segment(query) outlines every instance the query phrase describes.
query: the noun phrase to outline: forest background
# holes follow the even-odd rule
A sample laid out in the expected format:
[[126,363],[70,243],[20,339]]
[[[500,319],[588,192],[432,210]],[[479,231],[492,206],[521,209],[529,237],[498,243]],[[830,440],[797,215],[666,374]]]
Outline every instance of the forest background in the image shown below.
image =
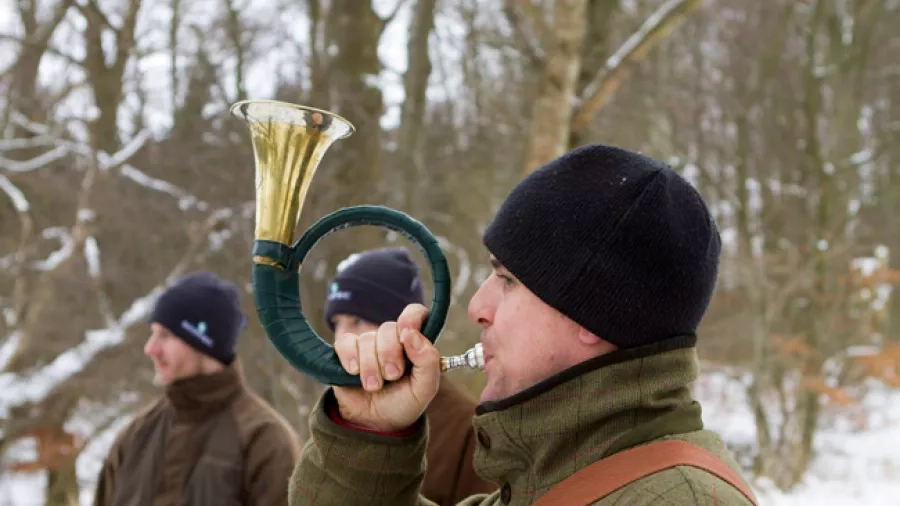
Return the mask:
[[[479,338],[464,306],[489,269],[480,233],[513,184],[529,171],[575,146],[598,142],[618,145],[665,160],[696,185],[712,207],[725,243],[720,282],[699,339],[705,375],[697,390],[708,399],[707,423],[723,430],[758,488],[786,498],[810,483],[836,434],[865,433],[877,436],[900,425],[900,415],[884,411],[900,384],[900,297],[890,293],[900,280],[900,17],[897,0],[326,0],[2,0],[0,9],[0,394],[0,504],[66,505],[89,501],[103,446],[138,408],[160,392],[151,383],[152,368],[142,353],[148,310],[162,289],[185,272],[208,269],[242,286],[250,326],[238,347],[250,384],[306,437],[305,417],[322,387],[293,370],[270,345],[256,319],[249,282],[255,196],[252,151],[246,126],[227,112],[231,104],[245,98],[272,98],[329,109],[351,120],[357,133],[334,144],[321,164],[303,208],[300,230],[337,208],[366,203],[394,206],[424,223],[439,237],[453,273],[453,303],[438,347],[446,354],[463,352]],[[410,242],[376,228],[354,228],[336,232],[317,245],[304,266],[302,296],[309,319],[320,323],[327,280],[350,252]],[[454,377],[476,395],[484,378],[460,372]],[[898,473],[900,462],[878,457],[878,473]],[[429,283],[428,263],[416,252]],[[732,419],[743,429],[729,433]]]

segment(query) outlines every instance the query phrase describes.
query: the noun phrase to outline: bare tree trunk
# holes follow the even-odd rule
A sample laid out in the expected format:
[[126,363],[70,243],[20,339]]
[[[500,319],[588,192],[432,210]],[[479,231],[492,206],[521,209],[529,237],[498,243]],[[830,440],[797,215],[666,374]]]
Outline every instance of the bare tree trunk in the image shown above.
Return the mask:
[[757,475],[768,473],[771,465],[777,458],[772,450],[773,440],[769,427],[769,419],[765,405],[765,396],[771,385],[770,379],[774,366],[769,345],[771,333],[766,302],[767,296],[764,263],[754,252],[753,243],[758,232],[751,224],[754,219],[749,188],[751,179],[750,166],[751,162],[749,148],[750,128],[745,117],[736,120],[737,152],[735,159],[737,195],[736,226],[738,233],[738,261],[742,274],[742,283],[745,289],[750,306],[751,320],[751,334],[754,354],[752,379],[747,391],[748,399],[754,418],[759,451],[754,463],[754,470]]
[[[70,458],[66,459],[56,466],[48,467],[47,486],[47,493],[45,502],[45,506],[75,506],[79,504],[79,487],[75,465],[77,453],[73,453]],[[67,435],[62,425],[62,423],[54,427],[58,434],[63,435]]]
[[[900,230],[900,156],[892,152],[889,156],[887,182],[884,192],[886,197],[882,199],[882,206],[885,210],[886,224],[884,230]],[[885,338],[889,341],[900,342],[900,283],[894,283],[885,309],[886,313]],[[900,273],[900,234],[888,235],[885,241],[887,247],[888,261],[888,267],[892,273]],[[893,105],[900,115],[900,101],[898,105]]]
[[585,20],[587,0],[556,0],[554,4],[553,32],[554,36],[550,43],[540,81],[538,95],[535,100],[531,116],[531,129],[525,162],[525,173],[530,172],[564,153],[568,147],[572,113],[572,102],[575,92],[581,65],[582,49],[586,26]]
[[[119,108],[123,95],[123,81],[127,63],[134,50],[137,18],[141,5],[141,0],[130,0],[120,27],[114,27],[105,13],[101,11],[97,3],[90,2],[84,6],[78,5],[87,23],[85,34],[87,52],[84,65],[92,88],[94,101],[99,113],[96,119],[92,122],[91,131],[95,149],[109,153],[115,153],[121,144],[118,129]],[[107,30],[112,30],[115,34],[116,45],[111,56],[106,55],[103,42],[103,33]]]
[[[605,67],[608,59],[615,49],[614,42],[611,36],[615,22],[620,9],[620,0],[588,0],[586,19],[587,23],[582,53],[582,59],[576,92],[577,97],[585,96],[593,81],[597,79],[597,70]],[[580,131],[571,131],[568,143],[568,148],[573,148],[581,145],[589,133],[587,128]]]
[[[9,91],[9,97],[10,103],[15,104],[16,110],[27,116],[34,121],[44,121],[44,112],[39,102],[41,98],[37,91],[37,81],[39,66],[44,55],[48,50],[51,38],[73,4],[73,0],[60,0],[54,7],[49,19],[43,25],[38,22],[38,0],[24,0],[17,3],[19,17],[24,29],[24,33],[21,43],[21,49],[15,63],[10,70],[11,80]],[[1,124],[7,124],[8,117]],[[7,109],[7,114],[11,111]]]
[[620,10],[620,0],[588,0],[586,10],[586,26],[582,52],[582,64],[580,68],[577,89],[577,96],[583,96],[588,87],[596,78],[597,69],[603,68],[615,48],[612,34],[617,15],[621,15]]
[[328,43],[327,12],[323,12],[322,3],[318,0],[307,0],[306,4],[309,18],[308,45],[310,53],[309,61],[311,81],[311,87],[308,99],[313,106],[324,109],[332,107],[330,96],[329,62],[326,48]]
[[427,170],[424,166],[422,147],[425,137],[424,119],[427,105],[426,94],[432,67],[429,52],[430,47],[429,40],[434,24],[435,0],[420,0],[415,4],[407,47],[408,63],[404,78],[405,99],[401,111],[401,121],[397,138],[397,163],[394,168],[401,170],[406,176],[402,184],[405,188],[405,205],[407,212],[419,216],[423,213],[421,195],[431,185],[422,185],[423,180],[434,184],[438,182],[425,177]]
[[247,49],[243,40],[244,30],[240,18],[240,12],[235,4],[234,0],[225,0],[226,12],[226,24],[229,41],[233,46],[236,60],[234,81],[235,101],[245,100],[247,97],[245,82],[245,72]]

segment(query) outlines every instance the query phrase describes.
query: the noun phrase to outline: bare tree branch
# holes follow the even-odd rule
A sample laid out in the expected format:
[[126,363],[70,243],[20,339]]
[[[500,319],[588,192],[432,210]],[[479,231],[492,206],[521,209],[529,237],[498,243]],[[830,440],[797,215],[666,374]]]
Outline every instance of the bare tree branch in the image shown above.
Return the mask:
[[647,19],[638,31],[633,34],[607,61],[605,66],[597,75],[593,81],[587,86],[573,117],[571,130],[574,134],[578,134],[591,123],[597,114],[606,104],[636,64],[643,60],[650,51],[663,40],[695,10],[702,4],[704,0],[668,0]]
[[[66,53],[59,49],[47,45],[44,50],[48,53],[61,58],[68,62],[79,66],[83,64],[83,61],[72,55]],[[4,34],[0,33],[0,40],[5,40],[15,42],[23,46],[38,46],[39,42],[28,39],[24,39],[18,36],[9,34]]]
[[29,160],[23,161],[10,160],[0,156],[0,167],[8,172],[30,172],[39,169],[64,157],[70,152],[69,148],[65,146],[57,146],[52,150],[41,154]]
[[570,137],[571,111],[570,102],[575,95],[580,70],[582,49],[586,28],[587,0],[557,0],[554,4],[554,36],[547,54],[546,64],[542,70],[537,96],[532,107],[531,126],[524,169],[526,173],[530,172],[560,155],[567,149]]
[[517,0],[505,0],[503,11],[514,32],[515,32],[532,67],[537,68],[541,68],[544,64],[546,54],[543,48],[542,40],[539,33],[536,29],[536,25],[543,26],[538,17],[534,15],[535,11],[532,9],[531,16],[522,12],[522,2]]

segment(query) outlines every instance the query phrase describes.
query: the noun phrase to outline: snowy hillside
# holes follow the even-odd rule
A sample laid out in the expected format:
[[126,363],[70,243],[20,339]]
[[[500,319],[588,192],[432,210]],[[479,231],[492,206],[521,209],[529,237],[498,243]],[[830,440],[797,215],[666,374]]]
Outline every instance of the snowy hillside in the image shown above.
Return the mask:
[[[900,458],[896,441],[900,441],[900,391],[890,391],[876,384],[862,406],[868,415],[868,427],[865,432],[855,432],[850,423],[842,423],[844,416],[840,413],[828,421],[834,427],[820,429],[816,446],[817,456],[803,484],[790,494],[779,492],[766,482],[753,484],[762,506],[827,506],[836,505],[897,506],[900,502]],[[697,384],[696,392],[704,407],[703,417],[707,427],[719,431],[731,447],[750,447],[754,446],[755,428],[752,416],[744,399],[743,384],[738,380],[721,373],[705,374]]]

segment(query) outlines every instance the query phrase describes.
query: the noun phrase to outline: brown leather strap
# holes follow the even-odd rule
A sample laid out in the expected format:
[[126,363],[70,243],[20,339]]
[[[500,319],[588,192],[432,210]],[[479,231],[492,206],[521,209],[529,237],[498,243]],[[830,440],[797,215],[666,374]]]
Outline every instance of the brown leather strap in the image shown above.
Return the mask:
[[630,483],[657,472],[678,466],[692,466],[706,471],[720,478],[742,493],[754,506],[758,506],[754,495],[743,479],[718,457],[703,448],[687,442],[678,440],[664,440],[650,443],[620,452],[587,466],[558,484],[537,500],[532,506],[547,506],[562,505],[581,506],[591,504]]

